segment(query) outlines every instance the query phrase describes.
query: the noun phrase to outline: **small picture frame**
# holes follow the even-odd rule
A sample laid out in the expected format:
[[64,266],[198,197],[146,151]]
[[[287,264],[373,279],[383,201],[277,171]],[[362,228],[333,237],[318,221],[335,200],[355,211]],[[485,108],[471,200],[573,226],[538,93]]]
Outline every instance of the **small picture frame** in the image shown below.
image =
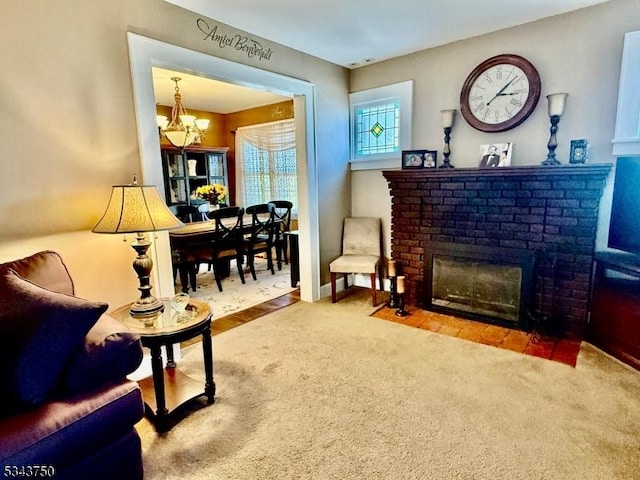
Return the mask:
[[426,154],[427,150],[402,150],[402,169],[420,169],[424,168],[425,152]]
[[437,168],[437,151],[435,150],[426,150],[424,154],[423,164],[423,168],[428,169],[433,169]]
[[570,147],[569,164],[579,164],[586,163],[588,156],[588,151],[589,145],[587,139],[575,139],[570,141]]
[[511,142],[502,143],[484,144],[480,146],[480,152],[481,152],[479,168],[488,168],[509,166],[511,164],[512,144]]

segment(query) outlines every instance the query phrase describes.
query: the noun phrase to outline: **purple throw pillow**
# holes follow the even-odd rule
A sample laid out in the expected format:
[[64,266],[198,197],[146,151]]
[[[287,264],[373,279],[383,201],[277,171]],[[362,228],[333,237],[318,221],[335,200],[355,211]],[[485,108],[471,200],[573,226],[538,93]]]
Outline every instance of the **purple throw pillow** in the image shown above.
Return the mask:
[[4,403],[32,406],[43,403],[56,388],[62,373],[72,356],[81,346],[87,333],[109,306],[105,303],[85,300],[77,297],[48,290],[22,278],[12,269],[0,273],[0,351],[4,357],[0,365],[0,377],[7,392],[0,401]]

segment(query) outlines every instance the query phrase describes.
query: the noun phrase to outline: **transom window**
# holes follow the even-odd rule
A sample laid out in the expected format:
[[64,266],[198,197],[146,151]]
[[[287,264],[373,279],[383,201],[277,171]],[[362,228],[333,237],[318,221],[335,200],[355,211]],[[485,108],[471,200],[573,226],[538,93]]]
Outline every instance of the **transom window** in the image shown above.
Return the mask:
[[399,152],[400,106],[398,102],[391,102],[357,109],[356,116],[358,124],[356,127],[356,148],[358,157],[367,155]]
[[400,161],[400,152],[404,149],[409,149],[411,144],[413,80],[367,90],[350,94],[351,128],[350,144],[352,169],[375,168],[382,168],[398,166]]

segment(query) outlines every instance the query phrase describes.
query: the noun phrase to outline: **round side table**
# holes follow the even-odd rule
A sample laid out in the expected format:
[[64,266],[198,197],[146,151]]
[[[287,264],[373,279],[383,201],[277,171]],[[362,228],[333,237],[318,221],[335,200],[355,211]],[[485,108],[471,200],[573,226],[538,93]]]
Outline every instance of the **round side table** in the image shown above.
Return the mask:
[[[150,349],[151,355],[152,377],[144,379],[139,382],[150,418],[158,431],[164,431],[168,428],[170,414],[185,403],[203,395],[207,396],[207,403],[212,404],[215,400],[215,384],[213,376],[213,360],[211,330],[211,310],[205,302],[190,299],[184,313],[179,313],[173,309],[168,299],[161,299],[165,307],[164,311],[151,317],[139,318],[132,317],[129,312],[129,304],[120,307],[110,314],[140,336],[142,345]],[[201,383],[180,372],[173,360],[172,345],[195,337],[202,334],[203,355],[205,375],[204,391]],[[166,347],[168,359],[167,367],[163,369],[162,346]]]

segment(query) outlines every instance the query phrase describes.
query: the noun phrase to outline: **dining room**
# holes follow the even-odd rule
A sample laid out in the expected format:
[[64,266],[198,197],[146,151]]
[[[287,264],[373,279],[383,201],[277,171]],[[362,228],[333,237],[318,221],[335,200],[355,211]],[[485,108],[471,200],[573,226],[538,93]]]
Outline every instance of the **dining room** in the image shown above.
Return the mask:
[[[170,233],[175,292],[208,296],[225,305],[220,311],[229,311],[296,289],[298,280],[292,284],[291,268],[288,256],[289,241],[293,235],[297,238],[297,217],[298,213],[296,151],[293,100],[284,96],[175,71],[152,67],[166,205],[186,224],[184,228]],[[269,202],[274,202],[273,219],[270,219]],[[260,213],[252,216],[252,209],[262,206]],[[223,300],[233,297],[231,303]]]

